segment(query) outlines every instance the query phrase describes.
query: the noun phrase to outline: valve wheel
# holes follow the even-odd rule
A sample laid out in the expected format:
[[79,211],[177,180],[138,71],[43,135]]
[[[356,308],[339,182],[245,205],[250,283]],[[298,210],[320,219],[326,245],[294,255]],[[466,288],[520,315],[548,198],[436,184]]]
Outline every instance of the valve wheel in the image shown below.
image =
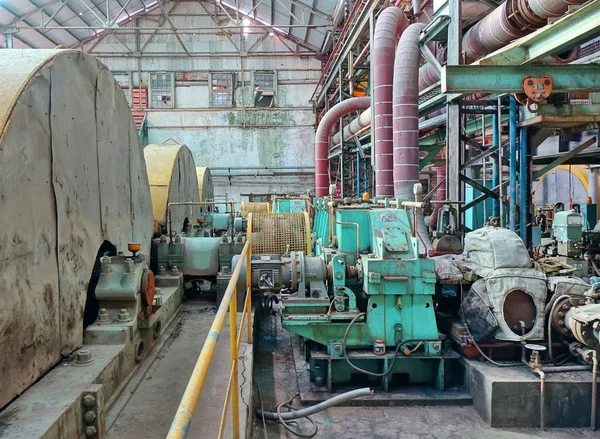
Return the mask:
[[155,278],[153,272],[147,269],[145,269],[142,276],[141,289],[141,298],[144,306],[152,306],[154,300],[155,292]]

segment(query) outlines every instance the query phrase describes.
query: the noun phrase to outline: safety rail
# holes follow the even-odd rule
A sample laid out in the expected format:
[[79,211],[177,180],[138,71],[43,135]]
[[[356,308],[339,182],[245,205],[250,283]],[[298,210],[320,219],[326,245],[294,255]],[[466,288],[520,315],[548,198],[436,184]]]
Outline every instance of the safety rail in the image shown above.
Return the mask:
[[[208,334],[168,433],[167,439],[181,439],[186,437],[199,400],[225,319],[227,312],[229,312],[231,369],[220,424],[218,438],[222,438],[224,434],[229,406],[231,401],[232,430],[231,437],[235,439],[240,438],[240,425],[238,367],[239,350],[244,330],[244,323],[246,323],[246,331],[247,343],[252,343],[252,326],[251,275],[250,265],[251,251],[251,246],[249,238],[244,246]],[[241,322],[238,331],[237,312],[237,284],[244,262],[246,266],[246,294]]]

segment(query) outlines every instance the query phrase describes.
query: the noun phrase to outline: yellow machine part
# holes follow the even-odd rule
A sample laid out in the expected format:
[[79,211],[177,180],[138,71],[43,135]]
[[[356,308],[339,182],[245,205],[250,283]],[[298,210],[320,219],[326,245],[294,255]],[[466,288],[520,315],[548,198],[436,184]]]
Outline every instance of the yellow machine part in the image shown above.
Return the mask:
[[[200,200],[196,168],[192,154],[187,146],[169,138],[161,144],[152,144],[145,147],[144,152],[150,186],[150,190],[152,201],[154,225],[154,233],[164,232],[166,225],[168,203],[179,202],[187,202]],[[180,231],[186,219],[193,222],[199,213],[199,206],[193,207],[173,207],[172,212],[173,230]]]
[[247,217],[249,213],[270,213],[271,210],[269,202],[241,202],[241,213],[242,217]]
[[248,218],[248,237],[250,240],[253,254],[273,254],[282,255],[289,251],[301,251],[311,255],[312,250],[310,236],[311,236],[309,216],[305,211],[300,213],[249,213]]
[[199,197],[199,201],[203,202],[208,201],[213,201],[214,197],[214,190],[211,173],[209,167],[196,167],[196,171],[198,184]]

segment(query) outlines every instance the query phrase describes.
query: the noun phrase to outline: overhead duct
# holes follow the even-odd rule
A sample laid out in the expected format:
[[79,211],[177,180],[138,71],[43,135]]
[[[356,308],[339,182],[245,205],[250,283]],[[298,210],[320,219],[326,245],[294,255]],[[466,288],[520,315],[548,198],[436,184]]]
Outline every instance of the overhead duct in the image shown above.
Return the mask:
[[[396,51],[394,71],[393,92],[393,161],[394,197],[404,199],[413,199],[413,185],[419,182],[419,123],[418,108],[419,90],[418,79],[420,56],[419,36],[426,24],[416,23],[409,26],[402,35]],[[430,249],[431,244],[421,211],[419,213],[417,223],[418,233],[422,246],[421,253]]]
[[[526,35],[546,25],[549,18],[564,15],[570,5],[579,5],[584,3],[588,0],[525,0],[506,2],[502,4],[468,30],[463,37],[462,46],[466,56],[467,63],[473,62],[480,58],[505,46],[514,40]],[[440,80],[439,72],[432,66],[427,63],[420,68],[420,88],[423,89]]]
[[328,173],[328,141],[332,130],[342,117],[352,112],[364,110],[370,106],[370,97],[356,97],[338,103],[327,112],[322,119],[317,129],[315,139],[315,197],[326,197],[328,194],[329,178]]

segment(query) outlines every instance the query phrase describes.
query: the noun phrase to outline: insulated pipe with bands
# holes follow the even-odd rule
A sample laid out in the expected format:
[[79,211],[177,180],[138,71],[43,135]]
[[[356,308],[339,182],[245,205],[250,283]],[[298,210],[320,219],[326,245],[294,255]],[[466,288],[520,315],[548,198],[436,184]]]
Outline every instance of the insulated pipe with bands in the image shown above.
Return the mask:
[[[501,48],[516,39],[526,35],[546,25],[549,18],[563,15],[568,9],[570,5],[579,5],[584,3],[588,0],[509,0],[498,7],[468,30],[463,37],[462,44],[468,64],[482,57]],[[440,80],[440,74],[433,66],[428,63],[420,68],[420,88],[423,89]]]
[[[405,200],[410,200],[414,198],[413,191],[414,184],[419,183],[419,120],[418,109],[419,91],[418,76],[420,57],[420,33],[426,26],[421,23],[416,23],[409,26],[401,36],[396,52],[394,70],[393,93],[393,157],[394,197]],[[431,243],[426,225],[423,220],[422,212],[419,210],[416,224],[422,253],[427,253],[431,248]]]
[[376,23],[374,34],[373,52],[374,100],[374,149],[376,165],[375,170],[375,197],[392,197],[394,193],[393,164],[393,109],[392,104],[395,51],[398,34],[404,31],[408,25],[408,21],[404,13],[398,7],[389,7],[383,10]]
[[370,106],[370,98],[366,97],[357,97],[348,99],[337,104],[326,113],[319,124],[316,132],[315,141],[315,197],[327,197],[329,188],[328,157],[328,146],[329,140],[332,130],[342,117],[352,112],[364,110]]

